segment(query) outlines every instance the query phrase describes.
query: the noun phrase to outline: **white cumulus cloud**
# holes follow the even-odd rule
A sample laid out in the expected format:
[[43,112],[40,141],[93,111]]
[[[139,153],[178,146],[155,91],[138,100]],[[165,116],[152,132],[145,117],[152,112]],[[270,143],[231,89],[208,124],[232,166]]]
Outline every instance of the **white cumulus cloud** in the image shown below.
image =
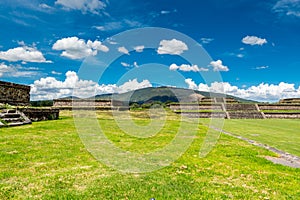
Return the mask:
[[187,84],[189,89],[196,90],[198,90],[198,86],[197,85],[191,78],[187,78],[186,80],[185,78],[185,83]]
[[121,93],[133,90],[152,86],[148,80],[144,80],[140,82],[136,79],[130,80],[119,86],[115,84],[104,84],[100,85],[94,81],[88,80],[83,80],[79,79],[77,73],[69,70],[66,74],[66,77],[64,81],[57,80],[56,78],[52,77],[41,78],[40,80],[36,80],[31,86],[31,96],[32,100],[40,100],[53,99],[60,98],[68,96],[75,96],[83,98],[90,97],[98,94],[113,93]]
[[118,50],[119,52],[125,54],[129,55],[129,51],[123,46],[121,47],[119,47]]
[[183,42],[179,40],[173,39],[171,40],[164,40],[160,41],[159,47],[157,51],[158,54],[164,54],[177,55],[181,55],[184,51],[188,50],[188,46]]
[[256,36],[247,36],[243,38],[242,41],[244,44],[253,45],[251,46],[255,45],[259,45],[262,46],[262,45],[267,43],[267,40],[263,38],[260,38]]
[[60,5],[64,7],[65,9],[70,10],[79,10],[84,14],[89,12],[95,14],[100,14],[100,11],[104,9],[106,6],[106,5],[103,1],[97,0],[58,0],[54,3],[57,5]]
[[216,60],[218,61],[213,61],[209,64],[213,67],[213,71],[229,71],[229,68],[226,66],[222,64],[224,63],[220,60]]
[[287,98],[295,98],[300,97],[300,87],[296,88],[295,84],[291,84],[283,82],[279,83],[278,85],[274,84],[262,83],[258,85],[248,87],[244,86],[240,88],[231,84],[227,82],[214,82],[210,85],[205,84],[201,83],[198,86],[191,78],[184,80],[190,89],[198,90],[200,91],[215,92],[222,93],[235,96],[242,98],[258,101],[267,102],[276,102],[280,99]]
[[51,61],[47,61],[41,52],[34,47],[22,46],[23,47],[18,47],[4,51],[0,51],[0,59],[3,60],[14,62],[21,61],[27,62],[46,63],[51,63]]
[[194,71],[193,72],[207,71],[210,69],[204,68],[201,67],[200,69],[197,65],[193,65],[183,64],[179,66],[175,64],[171,64],[169,68],[169,70],[174,71],[178,70],[186,72]]
[[118,88],[117,86],[116,92],[121,93],[122,93],[135,90],[143,88],[152,87],[152,84],[147,80],[143,80],[142,82],[138,82],[137,78],[132,80],[128,80],[130,81],[126,82],[120,86]]
[[134,47],[134,50],[137,52],[143,52],[143,51],[145,47],[146,46],[141,45],[139,46]]
[[86,43],[84,39],[80,39],[77,37],[67,37],[69,38],[65,38],[58,40],[53,44],[52,49],[57,50],[62,50],[61,56],[67,57],[71,59],[82,59],[89,56],[93,56],[97,55],[98,51],[107,52],[109,51],[109,48],[101,43],[100,41],[96,40],[93,42],[89,39]]

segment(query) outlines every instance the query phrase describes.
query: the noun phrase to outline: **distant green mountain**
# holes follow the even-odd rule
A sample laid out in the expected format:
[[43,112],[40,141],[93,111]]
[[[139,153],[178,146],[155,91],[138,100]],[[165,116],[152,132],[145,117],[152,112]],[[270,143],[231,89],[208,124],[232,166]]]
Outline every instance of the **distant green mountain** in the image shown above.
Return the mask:
[[219,98],[223,97],[232,98],[240,102],[249,103],[254,101],[239,98],[234,96],[217,93],[212,93],[194,90],[188,89],[168,87],[151,87],[147,88],[139,89],[137,90],[119,94],[107,94],[99,95],[95,96],[95,99],[109,100],[112,99],[118,101],[128,101],[131,103],[135,102],[140,104],[145,103],[150,103],[155,101],[159,101],[164,103],[167,102],[190,102],[199,100],[201,98],[206,97]]

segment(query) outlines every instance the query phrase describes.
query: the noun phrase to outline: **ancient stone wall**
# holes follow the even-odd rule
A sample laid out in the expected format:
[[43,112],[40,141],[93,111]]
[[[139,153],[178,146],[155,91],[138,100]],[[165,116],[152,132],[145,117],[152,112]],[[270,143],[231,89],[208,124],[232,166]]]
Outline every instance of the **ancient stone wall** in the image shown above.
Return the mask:
[[59,117],[59,109],[40,109],[28,108],[24,108],[22,109],[18,109],[22,112],[31,120],[34,121],[54,120],[58,119]]
[[30,86],[23,85],[7,82],[0,81],[0,103],[7,103],[11,105],[29,105],[30,101]]
[[[240,104],[234,103],[230,104],[210,103],[212,104],[207,103],[203,104],[180,104],[171,104],[169,108],[177,113],[187,117],[196,118],[201,118],[220,117],[230,119],[254,119],[275,118],[300,118],[300,104]],[[221,110],[224,112],[217,112]]]
[[54,99],[53,102],[53,108],[63,109],[68,110],[74,110],[72,109],[79,110],[129,110],[129,106],[124,103],[120,101],[103,100],[83,99],[74,99],[76,100],[68,99]]
[[268,118],[272,118],[287,119],[300,119],[300,112],[298,113],[264,113],[267,119]]
[[176,114],[181,114],[183,116],[191,118],[226,118],[226,113],[224,112],[179,112]]
[[62,99],[55,99],[53,103],[53,107],[78,107],[111,107],[112,104],[111,101],[107,100],[80,100]]
[[260,104],[258,105],[260,110],[300,110],[300,104]]
[[228,112],[230,119],[263,119],[264,117],[262,113],[257,111],[240,111],[238,112]]
[[282,99],[278,102],[280,103],[284,103],[289,104],[293,103],[291,104],[300,104],[300,98],[290,98],[286,99]]
[[222,110],[222,105],[220,104],[171,104],[170,107],[170,109],[175,110]]
[[256,104],[226,104],[225,106],[227,111],[257,111],[257,109],[255,105]]

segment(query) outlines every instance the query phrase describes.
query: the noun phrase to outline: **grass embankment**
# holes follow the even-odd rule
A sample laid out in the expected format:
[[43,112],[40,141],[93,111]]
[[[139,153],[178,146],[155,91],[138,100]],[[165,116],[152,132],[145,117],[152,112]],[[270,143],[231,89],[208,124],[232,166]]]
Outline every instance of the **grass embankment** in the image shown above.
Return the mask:
[[[149,199],[153,197],[157,199],[225,199],[229,198],[244,199],[295,199],[300,196],[300,170],[273,164],[262,157],[266,155],[275,155],[267,151],[226,135],[222,135],[216,146],[206,158],[198,158],[199,151],[207,130],[205,126],[199,125],[198,135],[186,153],[170,166],[154,172],[141,174],[124,174],[110,168],[99,162],[86,150],[77,133],[70,113],[62,112],[60,120],[39,122],[24,126],[0,129],[0,199],[133,199]],[[118,127],[112,116],[107,112],[103,112],[98,115],[100,124],[107,130],[107,137],[118,146],[127,150],[147,152],[153,150],[150,148],[159,148],[172,140],[174,132],[179,125],[178,116],[169,114],[165,127],[154,137],[143,139],[136,139],[123,133]],[[277,121],[270,122],[269,127],[276,126],[278,130],[294,127],[299,121]],[[144,125],[150,123],[147,114],[140,112],[131,114],[137,124]],[[232,127],[231,131],[239,130],[238,121],[226,121],[225,129]],[[245,122],[245,126],[252,126],[258,135],[263,126],[255,123]],[[297,143],[296,139],[291,139],[290,144]]]

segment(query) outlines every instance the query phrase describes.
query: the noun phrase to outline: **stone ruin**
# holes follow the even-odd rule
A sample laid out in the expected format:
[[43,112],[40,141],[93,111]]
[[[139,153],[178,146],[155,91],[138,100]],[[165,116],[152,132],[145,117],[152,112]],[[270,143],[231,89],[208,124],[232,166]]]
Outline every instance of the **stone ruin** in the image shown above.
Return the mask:
[[279,103],[284,104],[300,104],[300,98],[289,98],[287,99],[281,99],[279,102]]
[[300,99],[288,99],[282,100],[278,103],[271,104],[267,103],[242,103],[235,100],[231,98],[213,98],[205,97],[198,102],[190,103],[176,103],[170,104],[170,109],[176,113],[187,117],[196,118],[214,118],[237,119],[255,119],[278,118],[300,118],[300,103],[294,103],[300,100]]
[[27,107],[30,105],[30,86],[1,81],[0,82],[0,127],[26,125],[24,124],[29,124],[33,121],[50,120],[59,118],[59,109],[39,109]]
[[[185,97],[183,100],[184,103],[172,103],[168,106],[176,113],[187,117],[196,118],[209,118],[242,119],[255,119],[278,118],[300,118],[300,104],[295,104],[295,98],[292,104],[290,99],[288,100],[281,100],[280,103],[269,104],[261,103],[242,103],[233,98],[229,97],[225,98],[221,97],[212,98],[199,95]],[[129,108],[125,106],[120,102],[108,100],[90,99],[72,99],[68,98],[66,99],[54,99],[54,103],[53,107],[55,108],[71,110],[76,109],[87,110],[91,109],[100,110],[128,110]]]
[[12,105],[21,106],[27,105],[27,107],[30,103],[30,86],[22,85],[8,82],[0,81],[0,103],[4,104],[8,104]]
[[59,99],[54,99],[53,102],[53,108],[57,108],[63,110],[75,110],[73,109],[80,110],[88,110],[92,109],[99,110],[129,110],[129,107],[124,104],[126,103],[119,101],[115,100],[111,101],[112,100],[94,99],[82,99],[63,98]]
[[[59,115],[59,109],[84,109],[109,110],[113,109],[120,110],[128,110],[129,106],[124,106],[122,102],[107,100],[79,99],[54,99],[54,106],[50,109],[38,109],[27,107],[25,107],[30,105],[30,86],[0,81],[0,104],[2,104],[2,108],[0,110],[0,127],[9,125],[11,126],[31,123],[31,121],[58,119]],[[245,119],[284,118],[300,118],[300,98],[284,99],[280,100],[279,103],[272,104],[258,103],[242,103],[237,101],[233,98],[211,98],[198,95],[199,96],[187,97],[194,99],[196,102],[182,103],[173,103],[169,105],[171,110],[186,117],[207,118],[213,117],[216,118],[239,119],[247,118]],[[6,104],[16,106],[16,109],[5,109]]]

